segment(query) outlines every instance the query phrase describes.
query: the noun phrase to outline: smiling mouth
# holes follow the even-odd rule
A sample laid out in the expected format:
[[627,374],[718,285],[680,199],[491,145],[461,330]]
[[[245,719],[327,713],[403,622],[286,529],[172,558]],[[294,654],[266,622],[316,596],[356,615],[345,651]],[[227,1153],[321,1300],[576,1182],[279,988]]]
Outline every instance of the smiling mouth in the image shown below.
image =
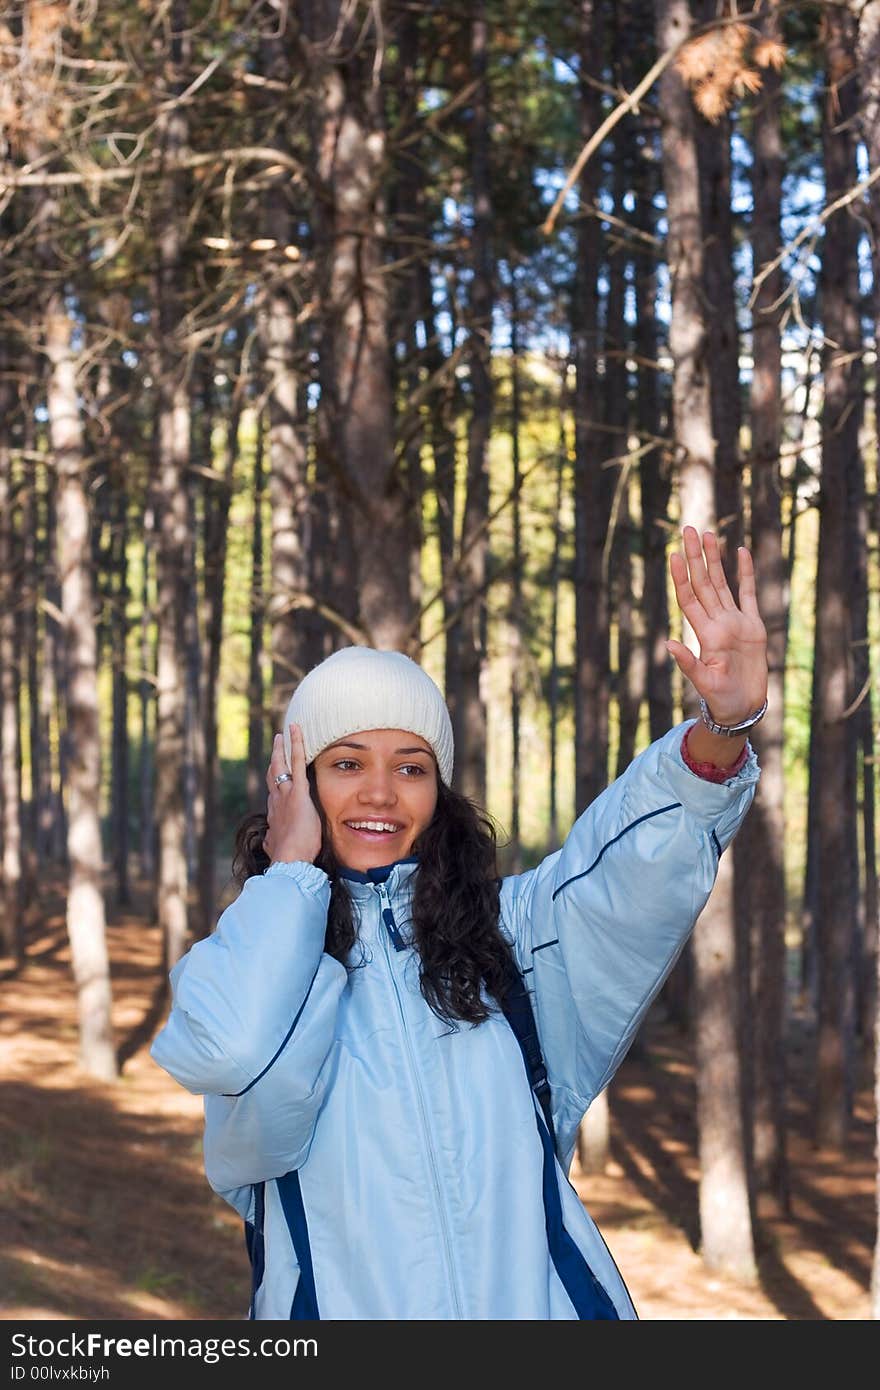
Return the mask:
[[345,822],[346,827],[362,839],[379,842],[401,833],[403,827],[389,822],[378,821],[374,821],[353,823]]

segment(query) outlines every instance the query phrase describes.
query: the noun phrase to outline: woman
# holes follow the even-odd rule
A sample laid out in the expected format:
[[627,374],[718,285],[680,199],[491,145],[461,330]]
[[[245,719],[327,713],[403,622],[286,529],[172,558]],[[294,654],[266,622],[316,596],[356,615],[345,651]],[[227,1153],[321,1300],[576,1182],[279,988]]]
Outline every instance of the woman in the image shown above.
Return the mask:
[[[682,723],[641,753],[577,820],[561,849],[528,872],[498,880],[491,823],[452,788],[452,727],[441,693],[422,669],[399,653],[344,647],[308,673],[290,700],[286,739],[276,738],[268,775],[268,816],[239,842],[243,889],[208,939],[197,943],[172,971],[173,1007],[151,1055],[205,1104],[205,1164],[208,1181],[246,1220],[254,1272],[250,1316],[259,1319],[633,1319],[636,1313],[610,1254],[566,1177],[582,1115],[616,1069],[712,890],[719,855],[736,833],[753,798],[760,769],[744,734],[766,709],[766,635],[757,608],[751,556],[739,551],[739,608],[725,581],[715,536],[686,527],[685,553],[670,560],[677,599],[700,641],[701,659],[670,639],[670,653],[706,701],[701,720]],[[511,1010],[511,954],[528,989],[550,1085],[549,1125],[502,1006]]]

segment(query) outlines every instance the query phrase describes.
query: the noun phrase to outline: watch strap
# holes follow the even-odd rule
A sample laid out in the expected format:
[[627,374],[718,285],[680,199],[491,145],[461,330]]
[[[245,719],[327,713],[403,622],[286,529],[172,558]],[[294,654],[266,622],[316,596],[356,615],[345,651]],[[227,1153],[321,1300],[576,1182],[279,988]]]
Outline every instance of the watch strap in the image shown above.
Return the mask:
[[702,721],[711,732],[726,737],[734,737],[754,727],[763,717],[768,707],[768,700],[766,697],[761,708],[743,720],[735,724],[727,725],[716,722],[712,716],[705,699],[701,696],[699,701]]

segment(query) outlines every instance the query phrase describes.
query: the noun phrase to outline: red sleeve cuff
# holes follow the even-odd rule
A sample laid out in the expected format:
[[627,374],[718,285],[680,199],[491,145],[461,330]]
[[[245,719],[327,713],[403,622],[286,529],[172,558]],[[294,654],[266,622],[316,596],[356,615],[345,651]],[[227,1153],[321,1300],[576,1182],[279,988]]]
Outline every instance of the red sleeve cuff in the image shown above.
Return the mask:
[[728,767],[720,767],[710,762],[698,762],[690,754],[688,748],[688,735],[694,724],[690,724],[685,732],[681,745],[682,758],[690,770],[703,779],[716,783],[723,783],[739,772],[747,760],[749,751],[749,746],[747,741],[736,761]]

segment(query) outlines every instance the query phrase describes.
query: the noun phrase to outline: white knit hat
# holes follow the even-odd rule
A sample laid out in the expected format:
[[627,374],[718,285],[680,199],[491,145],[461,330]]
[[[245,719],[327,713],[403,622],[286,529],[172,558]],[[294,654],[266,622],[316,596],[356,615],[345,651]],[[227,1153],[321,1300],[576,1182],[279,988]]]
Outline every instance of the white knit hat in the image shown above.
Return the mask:
[[326,747],[349,734],[370,729],[402,729],[419,735],[433,748],[442,782],[451,786],[454,747],[451,720],[443,695],[428,673],[403,653],[358,646],[340,648],[312,669],[301,680],[288,704],[283,733],[286,754],[290,765],[290,723],[297,723],[302,729],[307,765]]

